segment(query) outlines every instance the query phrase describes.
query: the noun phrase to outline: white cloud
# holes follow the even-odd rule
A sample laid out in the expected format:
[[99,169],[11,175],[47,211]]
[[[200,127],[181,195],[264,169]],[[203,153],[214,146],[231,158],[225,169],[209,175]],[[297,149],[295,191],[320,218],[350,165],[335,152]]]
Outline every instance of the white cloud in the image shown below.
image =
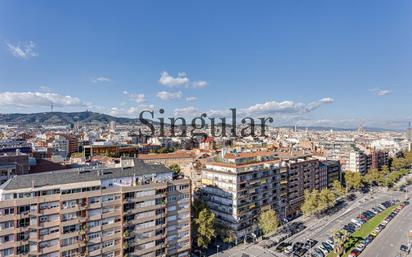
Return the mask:
[[195,107],[185,107],[183,108],[176,108],[174,111],[174,115],[177,116],[194,116],[195,114],[196,113],[200,111]]
[[95,111],[118,117],[120,117],[137,118],[142,111],[145,110],[154,110],[154,106],[152,105],[137,105],[139,106],[127,107],[96,107],[96,105],[93,109],[97,110]]
[[89,80],[93,83],[105,83],[113,81],[110,78],[102,76],[98,76],[100,77],[92,78]]
[[0,102],[2,106],[27,107],[48,107],[52,104],[56,107],[74,107],[87,106],[79,98],[66,95],[61,95],[56,93],[44,92],[4,92],[0,94]]
[[38,53],[34,51],[35,45],[35,43],[31,41],[27,42],[18,42],[17,44],[7,43],[6,44],[8,48],[8,49],[12,55],[18,58],[29,59],[33,57],[37,57],[39,55]]
[[156,96],[162,100],[168,100],[177,99],[181,97],[182,93],[181,91],[176,92],[172,92],[163,91],[156,93]]
[[193,101],[197,100],[197,97],[191,96],[185,98],[187,102],[188,101]]
[[146,101],[145,96],[144,94],[140,94],[130,93],[127,91],[123,91],[123,94],[128,96],[128,98],[134,101],[139,104],[144,102]]
[[190,81],[186,74],[187,73],[180,72],[182,73],[178,73],[177,77],[174,77],[170,75],[167,71],[163,71],[160,75],[159,83],[163,85],[171,87],[180,86],[187,86],[187,85]]
[[192,87],[195,88],[203,88],[207,86],[209,84],[205,81],[201,80],[197,81],[192,82]]
[[43,92],[53,92],[54,90],[52,88],[45,86],[40,86],[40,91]]
[[[252,106],[244,108],[236,108],[237,116],[239,117],[243,117],[247,116],[256,117],[270,116],[274,118],[278,121],[287,122],[294,122],[299,119],[303,117],[307,114],[317,109],[323,105],[332,103],[335,101],[331,98],[322,98],[320,100],[308,103],[304,103],[291,101],[283,101],[279,102],[275,101],[265,102],[267,103],[256,104]],[[212,109],[205,112],[208,117],[225,117],[230,119],[232,114],[231,110],[227,109],[220,110]],[[192,117],[199,114],[201,111],[193,107],[184,107],[186,108],[176,109],[175,112],[182,115],[186,115]]]
[[175,78],[166,71],[162,71],[160,75],[159,83],[166,86],[171,87],[178,87],[195,88],[197,89],[206,87],[208,84],[207,82],[203,80],[199,80],[191,82],[191,81],[185,72],[180,72]]
[[245,109],[241,109],[241,111],[249,115],[258,114],[276,114],[280,113],[291,114],[301,114],[310,112],[320,107],[321,105],[326,104],[332,103],[335,101],[331,98],[321,98],[323,99],[306,104],[298,102],[290,101],[281,101],[283,102],[272,101],[261,104],[257,104],[249,107]]
[[371,89],[368,90],[378,96],[385,96],[390,94],[391,93],[393,92],[390,90],[375,88]]

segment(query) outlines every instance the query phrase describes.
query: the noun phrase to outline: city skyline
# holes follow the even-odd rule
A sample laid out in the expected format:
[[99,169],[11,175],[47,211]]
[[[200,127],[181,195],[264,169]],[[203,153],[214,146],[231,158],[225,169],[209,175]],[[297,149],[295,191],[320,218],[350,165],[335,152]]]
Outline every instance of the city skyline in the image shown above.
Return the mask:
[[47,1],[36,3],[25,3],[24,8],[16,1],[2,1],[0,8],[0,113],[28,113],[49,111],[52,103],[55,111],[65,112],[91,110],[116,116],[137,118],[139,111],[148,108],[163,108],[171,115],[190,117],[205,112],[222,116],[231,108],[236,108],[253,117],[271,116],[275,118],[275,125],[354,127],[360,125],[404,130],[412,118],[408,111],[412,106],[410,100],[412,79],[408,71],[411,66],[411,38],[409,13],[412,8],[411,2],[402,1],[395,5],[388,1],[378,3],[370,1],[337,3],[320,2],[316,5],[301,2],[275,3],[264,1],[259,4],[219,2],[197,3],[185,2],[173,3],[144,1],[113,6],[105,3],[89,2],[56,3]]

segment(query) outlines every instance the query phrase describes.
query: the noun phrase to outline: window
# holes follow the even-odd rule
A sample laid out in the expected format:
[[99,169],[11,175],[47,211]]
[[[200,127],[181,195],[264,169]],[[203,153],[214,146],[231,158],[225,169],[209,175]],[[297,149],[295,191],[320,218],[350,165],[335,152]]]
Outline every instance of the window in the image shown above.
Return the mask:
[[182,190],[188,189],[189,187],[189,185],[180,185],[179,189]]
[[6,242],[12,241],[12,235],[5,235],[3,238],[2,242],[4,242],[2,243]]
[[27,205],[23,206],[19,206],[18,208],[18,212],[19,214],[29,212],[30,210],[30,205]]
[[102,243],[102,248],[105,248],[109,247],[114,246],[114,241],[106,241]]
[[4,209],[4,215],[10,215],[14,213],[14,208],[8,208]]
[[6,229],[14,227],[13,221],[7,221],[3,223],[1,227],[3,228],[1,229]]
[[175,211],[177,209],[175,205],[171,206],[169,206],[168,209],[168,211]]
[[2,256],[11,256],[13,253],[13,248],[8,248],[10,249],[6,249],[2,251],[1,250]]
[[170,215],[172,216],[168,216],[167,220],[170,221],[175,221],[177,219],[176,215]]
[[98,238],[100,237],[100,233],[92,233],[94,234],[90,234],[88,235],[89,239],[93,239]]

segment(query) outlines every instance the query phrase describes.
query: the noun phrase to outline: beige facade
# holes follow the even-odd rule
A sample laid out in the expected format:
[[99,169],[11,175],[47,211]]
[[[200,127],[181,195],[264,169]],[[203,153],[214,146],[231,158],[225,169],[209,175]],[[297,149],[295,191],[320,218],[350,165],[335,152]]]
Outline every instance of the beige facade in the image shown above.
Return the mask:
[[190,179],[173,180],[172,172],[159,165],[148,165],[136,162],[136,166],[126,169],[82,170],[70,170],[21,176],[16,177],[3,184],[0,190],[0,256],[39,256],[43,257],[100,256],[189,256],[191,236],[190,231]]

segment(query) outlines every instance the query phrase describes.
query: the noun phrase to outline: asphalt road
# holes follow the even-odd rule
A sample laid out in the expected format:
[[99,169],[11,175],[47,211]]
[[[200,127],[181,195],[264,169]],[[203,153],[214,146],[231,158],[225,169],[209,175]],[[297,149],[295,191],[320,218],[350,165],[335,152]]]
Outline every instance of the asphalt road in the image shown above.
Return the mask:
[[[320,219],[314,218],[304,219],[304,223],[307,228],[299,233],[286,240],[286,242],[304,242],[311,238],[321,242],[326,240],[332,233],[333,229],[339,229],[348,223],[360,213],[377,205],[378,204],[387,200],[393,200],[397,199],[401,200],[405,200],[405,193],[397,191],[378,191],[373,194],[372,198],[370,194],[358,194],[358,198],[354,201],[350,202],[341,210],[333,214]],[[399,250],[400,245],[406,240],[406,232],[412,225],[412,205],[408,205],[408,207],[401,211],[389,225],[381,233],[376,239],[373,244],[369,245],[361,255],[361,257],[395,257]],[[270,249],[265,249],[256,244],[242,244],[235,247],[222,251],[211,256],[216,257],[283,257],[290,256],[283,253],[276,252],[274,247]],[[402,240],[399,235],[400,229],[404,230]],[[384,253],[378,248],[385,248]],[[408,191],[412,191],[412,186],[410,186]],[[385,240],[388,236],[390,238]]]
[[372,243],[367,246],[367,247],[361,255],[361,257],[395,257],[399,254],[402,254],[399,256],[412,256],[400,251],[400,245],[407,245],[407,235],[408,231],[412,230],[412,205],[407,205],[387,226],[377,237]]

